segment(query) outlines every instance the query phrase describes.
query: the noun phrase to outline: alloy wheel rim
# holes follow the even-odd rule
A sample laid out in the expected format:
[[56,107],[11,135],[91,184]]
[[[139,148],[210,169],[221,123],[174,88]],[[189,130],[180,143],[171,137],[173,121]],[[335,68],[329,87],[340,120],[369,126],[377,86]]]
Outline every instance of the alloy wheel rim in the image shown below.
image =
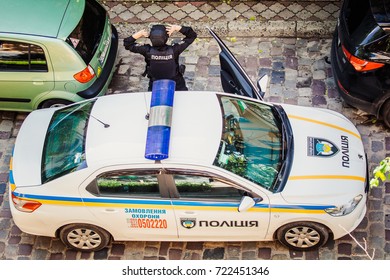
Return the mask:
[[295,227],[288,230],[285,235],[285,239],[287,243],[294,247],[299,248],[309,248],[315,246],[321,241],[321,237],[319,232],[314,229],[310,227],[301,226],[299,227]]
[[80,249],[92,249],[96,248],[101,245],[102,240],[100,235],[94,231],[90,229],[82,228],[78,228],[80,229],[75,229],[70,232],[67,236],[67,239],[70,244],[74,247]]

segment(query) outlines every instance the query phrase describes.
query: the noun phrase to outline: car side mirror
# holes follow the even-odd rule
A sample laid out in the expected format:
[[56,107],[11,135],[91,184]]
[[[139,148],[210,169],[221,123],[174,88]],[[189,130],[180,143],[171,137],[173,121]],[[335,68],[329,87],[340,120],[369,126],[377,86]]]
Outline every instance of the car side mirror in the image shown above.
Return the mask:
[[259,78],[257,82],[257,85],[261,96],[264,97],[265,94],[267,89],[269,80],[269,76],[266,74],[265,74]]
[[256,203],[256,201],[252,198],[248,196],[243,196],[241,200],[238,208],[238,212],[244,212],[253,207]]

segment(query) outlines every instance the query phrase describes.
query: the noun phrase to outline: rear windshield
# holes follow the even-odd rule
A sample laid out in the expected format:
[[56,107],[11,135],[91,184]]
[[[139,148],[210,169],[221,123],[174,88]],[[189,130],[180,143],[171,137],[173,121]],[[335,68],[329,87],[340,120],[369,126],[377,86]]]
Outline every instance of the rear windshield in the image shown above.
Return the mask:
[[82,18],[77,26],[65,41],[74,48],[82,58],[86,64],[89,64],[99,44],[101,37],[103,33],[106,20],[106,12],[102,6],[98,4],[95,0],[87,0],[85,9]]
[[45,141],[42,160],[42,184],[64,175],[86,167],[85,156],[85,139],[88,121],[94,101],[89,101],[64,108],[55,112],[49,126]]
[[387,34],[384,31],[377,23],[372,13],[369,0],[349,0],[344,2],[343,15],[345,22],[349,35],[350,43],[355,47],[368,45],[372,43]]

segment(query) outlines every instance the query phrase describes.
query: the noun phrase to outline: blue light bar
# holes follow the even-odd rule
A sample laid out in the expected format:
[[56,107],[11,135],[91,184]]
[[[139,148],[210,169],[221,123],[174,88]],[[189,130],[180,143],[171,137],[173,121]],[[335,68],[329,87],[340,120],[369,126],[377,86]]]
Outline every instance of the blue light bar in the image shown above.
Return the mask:
[[152,160],[160,160],[168,158],[170,136],[173,104],[175,85],[175,81],[171,80],[158,80],[153,83],[150,110],[147,137],[146,141],[145,158]]

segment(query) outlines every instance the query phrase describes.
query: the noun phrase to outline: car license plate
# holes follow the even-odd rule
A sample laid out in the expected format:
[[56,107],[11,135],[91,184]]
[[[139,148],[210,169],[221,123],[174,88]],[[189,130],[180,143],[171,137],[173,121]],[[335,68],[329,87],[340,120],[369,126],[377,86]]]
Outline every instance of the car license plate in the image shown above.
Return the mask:
[[107,54],[108,48],[110,44],[110,39],[106,39],[103,44],[104,44],[104,48],[98,59],[99,63],[103,66],[103,64],[105,60],[105,58]]

